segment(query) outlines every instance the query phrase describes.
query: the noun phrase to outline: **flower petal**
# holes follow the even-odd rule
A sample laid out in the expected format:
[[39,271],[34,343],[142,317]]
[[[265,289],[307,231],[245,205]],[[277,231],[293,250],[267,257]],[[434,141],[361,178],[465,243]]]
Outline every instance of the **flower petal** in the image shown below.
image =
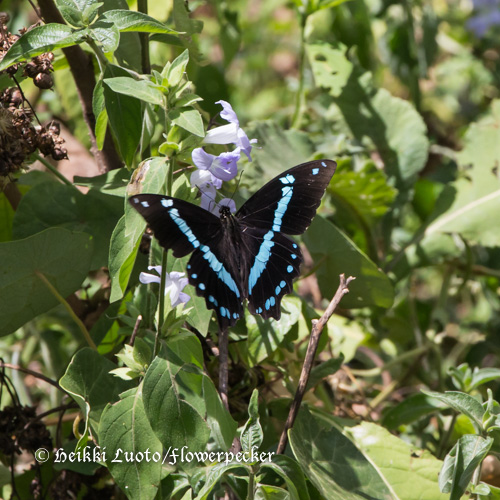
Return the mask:
[[224,119],[231,123],[233,123],[239,126],[239,121],[236,114],[233,109],[231,105],[226,101],[222,100],[218,100],[215,104],[219,104],[223,107],[223,111],[221,111],[220,116]]
[[192,158],[193,162],[198,169],[204,170],[208,170],[212,164],[212,163],[215,158],[215,156],[206,152],[205,152],[203,148],[195,148],[192,153]]
[[255,138],[251,141],[249,140],[247,135],[244,131],[244,130],[240,128],[237,132],[238,138],[237,146],[245,153],[249,160],[250,161],[252,161],[250,154],[252,149],[252,142],[256,142]]
[[215,128],[208,131],[203,141],[208,144],[229,144],[233,143],[235,144],[238,140],[238,125],[231,123],[230,124]]
[[191,174],[190,181],[192,187],[197,187],[201,189],[208,188],[212,183],[212,175],[210,171],[206,170],[196,170]]
[[148,273],[142,272],[141,272],[139,276],[139,281],[144,284],[156,283],[160,283],[160,277]]
[[214,160],[210,169],[211,173],[216,177],[224,181],[228,181],[234,178],[237,174],[238,169],[237,164],[240,158],[239,149],[235,152],[228,152],[222,153],[218,156]]

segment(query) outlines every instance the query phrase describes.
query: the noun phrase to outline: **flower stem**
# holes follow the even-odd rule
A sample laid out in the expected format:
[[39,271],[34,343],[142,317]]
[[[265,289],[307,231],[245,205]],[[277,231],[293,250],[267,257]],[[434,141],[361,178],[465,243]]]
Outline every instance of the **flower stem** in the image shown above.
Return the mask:
[[76,190],[78,190],[74,184],[68,179],[64,176],[52,165],[44,158],[38,154],[35,153],[33,156],[37,160],[41,162],[44,166],[60,180],[65,184],[69,186],[70,186]]
[[158,354],[159,350],[159,346],[161,334],[161,330],[163,325],[164,318],[165,302],[165,284],[166,280],[167,252],[164,250],[162,250],[162,258],[160,280],[159,298],[158,319],[157,330],[155,338],[155,343],[154,347],[153,358]]
[[75,322],[79,328],[87,342],[90,347],[96,350],[98,349],[91,337],[87,329],[79,317],[78,317],[69,304],[59,293],[56,289],[45,276],[44,274],[36,270],[35,273],[39,279],[43,282],[54,296],[64,307]]
[[93,39],[89,36],[85,40],[87,43],[91,48],[95,54],[100,66],[101,73],[104,73],[104,71],[109,62],[101,48],[97,45]]

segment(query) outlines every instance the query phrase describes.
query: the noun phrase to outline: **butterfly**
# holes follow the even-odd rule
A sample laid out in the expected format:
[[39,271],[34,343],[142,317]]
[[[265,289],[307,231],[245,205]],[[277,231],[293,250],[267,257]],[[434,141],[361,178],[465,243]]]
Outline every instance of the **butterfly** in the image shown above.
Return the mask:
[[247,298],[249,311],[266,319],[272,317],[279,320],[281,314],[280,305],[283,296],[292,291],[293,280],[298,276],[303,258],[299,246],[288,235],[301,235],[310,224],[336,168],[336,162],[329,160],[316,160],[298,165],[280,174],[262,187],[233,216],[228,206],[219,206],[219,217],[200,207],[177,198],[153,194],[140,194],[129,197],[129,202],[145,219],[163,248],[172,250],[175,257],[180,258],[192,253],[187,268],[189,282],[196,290],[197,295],[204,297],[207,308],[215,310],[221,330],[233,326],[243,314],[243,301]]

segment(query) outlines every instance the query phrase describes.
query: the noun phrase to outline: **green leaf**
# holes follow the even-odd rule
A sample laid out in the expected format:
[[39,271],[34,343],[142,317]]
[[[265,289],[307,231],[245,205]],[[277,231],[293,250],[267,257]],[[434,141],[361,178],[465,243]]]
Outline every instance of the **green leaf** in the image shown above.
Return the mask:
[[84,25],[82,13],[80,7],[76,1],[72,0],[56,0],[56,5],[61,14],[66,22],[71,25],[77,27],[83,27]]
[[417,393],[411,395],[395,406],[389,409],[383,416],[383,426],[390,430],[395,430],[401,425],[410,424],[423,417],[446,407],[442,402],[422,393]]
[[125,167],[109,171],[107,173],[92,177],[85,177],[75,176],[73,180],[75,185],[87,187],[94,190],[99,191],[105,194],[122,198],[125,196],[126,188],[130,178],[130,171]]
[[46,182],[35,186],[23,197],[14,218],[14,238],[19,239],[33,235],[49,227],[61,227],[73,231],[90,233],[94,239],[94,250],[91,265],[92,270],[108,265],[109,242],[113,230],[123,211],[123,204],[122,200],[91,190],[85,195],[69,186],[55,182]]
[[[203,22],[197,19],[192,19],[190,16],[189,5],[184,2],[184,0],[174,0],[172,13],[175,27],[179,32],[183,32],[179,36],[184,46],[189,49],[190,55],[192,60],[199,62],[202,57],[199,50],[196,34],[201,32],[203,28]],[[167,41],[167,43],[172,43],[171,41]]]
[[307,386],[306,391],[312,389],[317,385],[324,379],[329,376],[334,374],[339,370],[343,363],[344,359],[343,355],[341,355],[337,358],[331,358],[324,362],[314,367],[311,371]]
[[[109,86],[103,85],[104,90],[105,104],[111,129],[116,139],[119,151],[127,166],[132,166],[137,151],[142,131],[142,108],[140,100],[131,96],[113,92]],[[130,77],[129,73],[125,70],[112,64],[107,64],[103,79],[110,79],[116,77]]]
[[135,32],[158,33],[178,34],[178,32],[168,27],[163,23],[143,13],[139,12],[122,9],[116,9],[105,12],[102,17],[111,22],[117,27],[120,32]]
[[174,108],[168,112],[168,118],[175,124],[189,132],[190,132],[199,137],[204,137],[205,133],[201,116],[198,110],[188,107],[183,107],[181,108]]
[[210,430],[204,418],[206,411],[202,393],[202,375],[198,368],[191,365],[185,365],[175,354],[167,352],[167,358],[156,357],[148,369],[144,379],[143,397],[145,410],[151,425],[156,435],[167,449],[171,446],[181,448],[186,445],[190,451],[203,451],[210,436]]
[[470,390],[476,389],[479,386],[491,381],[500,379],[500,369],[494,368],[479,368],[475,366],[472,375],[472,380],[470,383]]
[[229,471],[242,468],[247,468],[244,464],[236,463],[218,463],[210,468],[205,482],[205,483],[194,500],[207,500],[210,494],[214,488],[218,483]]
[[394,497],[403,500],[448,500],[448,496],[440,493],[437,477],[442,463],[434,457],[427,451],[419,450],[410,444],[398,438],[382,427],[371,423],[363,422],[362,424],[349,429],[348,432],[361,452],[368,458],[385,482],[392,489]]
[[480,436],[472,435],[466,435],[461,437],[446,457],[439,478],[440,489],[445,493],[450,493],[449,500],[459,500],[467,490],[475,470],[484,459],[488,453],[493,443],[493,438],[484,438]]
[[206,405],[206,420],[210,430],[210,434],[218,448],[222,450],[228,450],[232,445],[238,425],[223,404],[217,391],[213,383],[208,377],[203,376],[203,395]]
[[485,246],[500,246],[500,234],[497,230],[497,217],[500,210],[500,180],[496,171],[500,155],[497,145],[500,139],[500,99],[492,102],[490,116],[476,123],[471,124],[465,135],[464,141],[465,147],[458,156],[459,163],[463,166],[472,165],[466,172],[465,176],[445,188],[436,204],[435,211],[431,218],[432,222],[425,231],[425,236],[436,233],[460,233],[463,237]]
[[111,53],[115,51],[118,47],[120,39],[120,34],[117,28],[112,23],[104,21],[98,21],[89,27],[89,32],[90,36],[100,44],[102,48],[105,53]]
[[250,401],[248,409],[249,414],[249,418],[242,429],[240,438],[242,450],[244,452],[251,453],[254,448],[258,449],[262,443],[263,439],[263,434],[258,411],[258,398],[259,394],[257,390],[254,388]]
[[64,375],[60,380],[61,387],[70,394],[80,407],[86,419],[96,437],[103,410],[110,402],[118,401],[120,393],[127,389],[131,385],[108,373],[117,366],[93,349],[83,348],[76,353],[68,366]]
[[93,246],[91,236],[85,233],[76,233],[60,228],[50,228],[27,238],[10,242],[0,243],[0,260],[3,264],[0,268],[0,316],[2,320],[1,336],[12,333],[28,321],[58,305],[59,301],[49,290],[38,274],[43,275],[64,298],[79,289],[90,268]]
[[257,365],[270,356],[275,352],[283,341],[286,335],[298,321],[301,314],[302,301],[297,297],[289,296],[285,296],[282,301],[281,310],[281,316],[280,320],[271,319],[265,320],[259,316],[250,314],[246,309],[245,313],[245,317],[248,333],[246,344],[246,352],[240,352],[251,366]]
[[131,238],[127,232],[126,219],[124,215],[118,222],[111,236],[109,251],[109,271],[111,282],[111,287],[110,302],[114,302],[122,298],[126,289],[134,266],[135,260],[140,243],[141,234],[136,238]]
[[316,43],[306,44],[306,52],[311,65],[316,86],[328,89],[333,97],[338,97],[347,83],[353,71],[353,65],[345,56],[346,49],[348,48],[341,44],[333,45],[322,42],[314,42]]
[[36,27],[22,35],[9,49],[0,62],[0,71],[4,70],[13,64],[28,60],[31,58],[47,52],[81,43],[88,34],[88,30],[76,30],[66,25],[56,24],[52,23]]
[[106,78],[102,81],[114,92],[125,95],[132,95],[136,98],[149,103],[162,106],[165,101],[163,93],[159,90],[158,86],[147,80],[136,80],[130,77],[117,77],[113,78]]
[[[136,389],[128,392],[124,398],[115,404],[107,406],[102,415],[99,430],[99,444],[101,448],[106,447],[107,466],[116,482],[130,499],[142,499],[146,500],[155,498],[162,478],[162,468],[163,452],[162,445],[153,433],[145,413],[141,391],[141,385]],[[125,452],[134,456],[134,460],[128,461],[125,456]],[[150,460],[146,460],[149,454]]]
[[392,491],[385,482],[379,471],[346,436],[334,427],[328,427],[326,423],[311,415],[308,410],[303,408],[299,413],[293,428],[289,431],[290,445],[297,460],[308,478],[322,495],[330,500],[359,500],[363,499],[394,500],[398,498]]
[[309,500],[310,498],[304,475],[298,463],[290,457],[283,455],[274,455],[271,462],[262,463],[260,471],[264,472],[266,468],[273,471],[285,481],[288,490],[290,494],[290,498],[294,500]]
[[258,484],[256,491],[254,496],[255,500],[289,500],[292,498],[287,490],[279,487],[263,484]]
[[482,421],[485,411],[482,405],[476,399],[469,395],[462,392],[454,391],[449,391],[442,393],[427,391],[421,391],[425,394],[441,401],[451,408],[469,417],[473,425],[475,430],[478,434],[482,432]]
[[318,269],[316,271],[318,282],[324,298],[332,299],[338,287],[338,276],[343,272],[346,276],[353,276],[357,278],[349,286],[349,293],[342,298],[341,306],[345,308],[353,308],[370,306],[374,305],[387,308],[391,306],[393,301],[393,288],[389,279],[348,237],[327,220],[317,214],[311,225],[303,237],[305,243]]
[[180,83],[181,81],[189,61],[189,51],[186,49],[173,61],[166,67],[162,73],[163,76],[166,76],[168,83],[171,87],[174,87]]
[[95,131],[97,147],[102,150],[104,144],[107,130],[108,120],[107,112],[105,106],[104,89],[102,79],[99,79],[94,88],[92,104],[93,112],[96,119]]

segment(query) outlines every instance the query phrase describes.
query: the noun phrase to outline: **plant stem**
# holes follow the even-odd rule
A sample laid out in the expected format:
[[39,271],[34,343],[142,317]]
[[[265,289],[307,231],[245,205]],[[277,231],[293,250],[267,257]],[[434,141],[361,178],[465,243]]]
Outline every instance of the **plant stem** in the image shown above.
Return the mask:
[[33,156],[39,161],[53,174],[60,180],[65,184],[72,187],[73,188],[78,191],[78,190],[74,184],[57,170],[57,168],[52,165],[44,158],[40,155],[35,153]]
[[305,57],[305,29],[307,18],[307,14],[303,13],[301,15],[301,25],[299,61],[299,83],[296,96],[295,108],[292,120],[292,128],[299,128],[305,105],[304,83]]
[[87,329],[79,317],[75,313],[71,307],[68,303],[59,293],[56,289],[45,276],[44,274],[36,270],[35,273],[42,281],[47,287],[57,300],[63,305],[77,325],[82,333],[89,346],[97,351],[97,347],[91,337]]
[[159,350],[159,346],[161,335],[161,331],[163,324],[164,319],[165,299],[165,290],[167,257],[167,252],[162,249],[162,257],[161,270],[160,281],[159,298],[158,319],[157,328],[154,347],[153,358],[158,354]]
[[92,38],[88,37],[85,40],[87,43],[91,48],[95,54],[99,64],[102,75],[103,74],[106,67],[109,63],[104,53],[101,48],[95,42]]
[[[145,75],[151,73],[151,69],[149,47],[149,33],[139,33],[139,37],[141,42],[141,61],[142,71]],[[137,11],[144,14],[148,14],[148,0],[137,0]]]
[[222,328],[219,332],[219,339],[218,343],[219,351],[219,393],[222,401],[226,409],[229,411],[228,396],[228,332],[227,328]]

